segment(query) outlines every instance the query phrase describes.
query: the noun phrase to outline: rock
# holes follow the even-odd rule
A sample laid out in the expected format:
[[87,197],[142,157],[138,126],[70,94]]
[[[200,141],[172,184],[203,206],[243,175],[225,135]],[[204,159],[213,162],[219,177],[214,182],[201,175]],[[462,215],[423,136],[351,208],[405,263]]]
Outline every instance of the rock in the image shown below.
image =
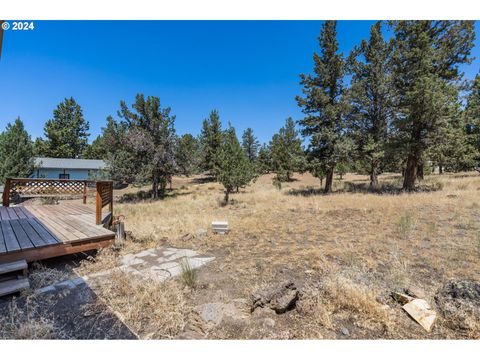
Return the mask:
[[208,232],[206,229],[197,229],[195,232],[195,237],[200,238],[207,236]]
[[188,241],[192,239],[193,237],[193,235],[189,233],[186,233],[188,234],[184,234],[183,237],[182,235],[180,239],[183,241]]
[[426,298],[426,295],[424,291],[420,288],[414,285],[409,285],[405,290],[405,292],[406,294],[415,298]]
[[437,292],[434,298],[437,305],[440,311],[447,321],[447,325],[454,329],[471,330],[475,328],[480,321],[480,283],[469,280],[457,280],[455,281],[449,281],[442,286]]
[[425,300],[421,299],[414,299],[403,306],[402,308],[416,321],[428,332],[430,332],[436,318],[436,312],[431,309],[429,304]]
[[350,334],[349,330],[346,328],[342,328],[341,331],[342,335],[347,336],[351,335]]
[[294,307],[299,296],[299,292],[297,289],[295,284],[291,281],[287,281],[262,290],[252,295],[252,306],[251,310],[252,312],[258,307],[267,307],[273,310],[278,314],[284,313]]
[[397,292],[393,292],[392,295],[393,298],[397,301],[401,303],[402,305],[410,302],[410,301],[414,300],[414,298],[408,295],[401,293]]
[[270,318],[266,318],[263,320],[263,324],[267,327],[274,327],[276,322],[274,322],[276,321]]
[[226,303],[217,302],[213,303],[208,303],[197,306],[195,309],[198,313],[203,321],[208,324],[212,325],[216,325],[220,324],[225,317],[230,317],[234,319],[241,319],[244,317],[240,310],[232,303]]

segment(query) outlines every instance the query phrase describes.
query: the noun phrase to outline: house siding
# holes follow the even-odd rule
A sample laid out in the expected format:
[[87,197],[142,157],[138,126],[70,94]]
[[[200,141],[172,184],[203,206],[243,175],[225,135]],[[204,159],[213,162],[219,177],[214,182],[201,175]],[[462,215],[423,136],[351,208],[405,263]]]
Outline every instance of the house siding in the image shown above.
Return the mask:
[[59,179],[61,174],[70,174],[69,179],[74,180],[86,180],[90,179],[89,172],[92,173],[96,172],[96,170],[78,169],[44,169],[40,168],[35,170],[31,177],[32,178],[40,178],[55,179]]

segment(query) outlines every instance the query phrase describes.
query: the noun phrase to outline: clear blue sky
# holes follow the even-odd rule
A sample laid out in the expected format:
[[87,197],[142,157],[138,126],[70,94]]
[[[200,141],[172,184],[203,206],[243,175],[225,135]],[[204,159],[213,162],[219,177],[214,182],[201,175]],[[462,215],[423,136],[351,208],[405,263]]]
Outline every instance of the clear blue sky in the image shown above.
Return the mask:
[[[322,21],[84,21],[37,21],[34,31],[15,32],[10,30],[4,32],[4,46],[0,63],[0,130],[20,115],[33,138],[43,135],[43,123],[52,117],[52,110],[66,97],[73,96],[83,109],[85,118],[90,122],[91,139],[99,134],[107,116],[116,114],[121,99],[131,105],[137,92],[160,97],[163,106],[170,106],[176,117],[177,133],[198,133],[203,119],[216,107],[225,126],[229,121],[236,127],[238,136],[247,127],[251,127],[262,142],[268,141],[290,115],[297,120],[302,116],[293,97],[300,94],[299,73],[312,71],[312,53],[318,50],[317,38]],[[367,38],[372,21],[339,21],[338,28],[341,50],[346,54],[363,38]],[[473,52],[477,59],[469,66],[464,68],[467,78],[473,78],[480,68],[480,43],[478,38]],[[480,28],[477,22],[476,31],[478,36]]]

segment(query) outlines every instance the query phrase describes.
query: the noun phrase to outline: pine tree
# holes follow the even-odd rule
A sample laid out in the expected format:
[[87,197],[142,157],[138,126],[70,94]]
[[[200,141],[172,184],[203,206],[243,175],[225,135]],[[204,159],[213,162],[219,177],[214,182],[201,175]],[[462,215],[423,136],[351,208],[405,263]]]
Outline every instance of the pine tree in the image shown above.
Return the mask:
[[337,38],[336,21],[327,21],[323,24],[319,38],[320,54],[314,53],[314,75],[300,75],[301,79],[303,97],[297,95],[296,99],[306,117],[299,122],[303,127],[302,134],[310,138],[310,144],[308,150],[310,157],[321,163],[326,172],[325,193],[331,193],[335,168],[338,163],[346,160],[349,150],[349,142],[345,135],[346,130],[345,117],[347,106],[344,98],[345,90],[343,83],[345,72],[345,61],[340,53]]
[[229,200],[229,196],[234,190],[247,185],[254,177],[253,169],[238,140],[234,128],[231,126],[224,134],[218,154],[217,159],[217,164],[214,169],[217,180],[225,187],[225,194],[224,203],[228,204]]
[[366,170],[370,177],[370,186],[378,186],[378,176],[384,163],[388,134],[387,129],[393,113],[393,99],[390,58],[390,46],[383,40],[381,22],[378,22],[371,27],[369,42],[363,40],[360,46],[355,48],[349,59],[352,76],[351,85],[348,96],[350,104],[349,119],[354,145],[354,155],[358,165]]
[[302,142],[298,135],[293,119],[290,117],[286,119],[285,126],[280,129],[278,133],[274,135],[270,143],[270,151],[272,171],[276,172],[275,182],[278,183],[285,181],[291,181],[291,175],[295,172],[304,170],[305,162],[304,151],[302,147]]
[[267,144],[263,144],[259,149],[256,164],[257,173],[261,175],[262,174],[266,174],[272,171],[272,165],[271,152],[270,148]]
[[247,157],[251,163],[255,162],[257,158],[260,145],[253,133],[253,129],[249,127],[244,132],[242,136],[242,146]]
[[171,115],[171,108],[161,108],[159,97],[148,96],[145,100],[144,94],[137,94],[135,102],[130,110],[123,100],[120,104],[120,110],[117,114],[124,120],[127,131],[127,140],[125,145],[133,156],[133,165],[136,183],[141,183],[150,182],[152,185],[152,199],[164,196],[167,183],[171,177],[175,172],[176,167],[175,158],[175,144],[176,138],[174,126],[175,115]]
[[88,145],[89,127],[89,123],[84,119],[82,109],[72,97],[65,100],[57,106],[53,113],[53,118],[47,121],[44,128],[45,140],[37,139],[35,146],[37,154],[42,156],[60,158],[76,158],[80,157],[84,149]]
[[208,118],[203,121],[201,133],[200,137],[201,141],[203,155],[202,168],[205,171],[213,172],[214,168],[218,165],[217,160],[218,153],[222,142],[222,127],[218,111],[216,110],[212,110]]
[[480,160],[480,155],[478,155],[480,152],[480,74],[477,74],[471,86],[469,93],[467,97],[467,102],[466,107],[464,113],[464,117],[466,125],[466,130],[468,139],[468,143],[475,148],[477,155],[475,159],[475,167],[478,167]]
[[24,123],[18,117],[13,124],[8,123],[5,130],[0,135],[0,182],[3,182],[8,177],[27,177],[32,174],[34,169],[33,152],[33,147],[31,139],[24,127]]
[[105,159],[107,154],[107,150],[105,146],[105,142],[103,137],[102,135],[98,135],[93,141],[91,144],[87,144],[84,149],[82,153],[81,157],[85,159]]
[[194,173],[198,169],[200,153],[199,149],[199,145],[197,139],[190,134],[185,134],[177,139],[176,152],[176,160],[178,171],[181,175],[189,176]]
[[432,146],[439,128],[445,127],[458,97],[458,90],[455,85],[461,78],[463,74],[459,71],[458,66],[463,63],[468,63],[474,37],[473,22],[469,21],[396,21],[392,23],[394,31],[393,76],[397,99],[396,117],[394,123],[398,148],[406,158],[403,187],[407,191],[414,190],[419,165],[425,162],[426,151]]

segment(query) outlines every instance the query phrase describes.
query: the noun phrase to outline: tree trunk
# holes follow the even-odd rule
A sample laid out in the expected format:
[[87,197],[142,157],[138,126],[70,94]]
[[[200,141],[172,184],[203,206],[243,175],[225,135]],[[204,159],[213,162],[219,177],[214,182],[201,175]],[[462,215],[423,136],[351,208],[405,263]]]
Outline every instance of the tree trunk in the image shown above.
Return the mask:
[[443,174],[443,168],[442,164],[439,164],[439,174]]
[[321,176],[320,179],[320,185],[322,188],[323,184],[323,176]]
[[342,173],[338,174],[340,175],[340,180],[343,180],[343,174]]
[[225,190],[225,196],[224,200],[225,204],[228,204],[229,200],[229,195],[230,191],[229,190]]
[[424,166],[423,162],[422,162],[417,165],[417,177],[422,180],[424,179]]
[[324,191],[325,194],[329,193],[332,191],[333,179],[334,173],[334,169],[332,168],[327,171],[326,180]]
[[370,174],[370,186],[373,187],[377,187],[378,185],[378,176],[375,168],[373,168]]
[[157,179],[155,179],[153,180],[152,189],[152,199],[157,199],[158,197],[158,183]]
[[414,189],[415,183],[417,176],[418,164],[419,160],[417,156],[411,153],[408,157],[405,171],[404,175],[403,190],[409,191],[413,191]]

